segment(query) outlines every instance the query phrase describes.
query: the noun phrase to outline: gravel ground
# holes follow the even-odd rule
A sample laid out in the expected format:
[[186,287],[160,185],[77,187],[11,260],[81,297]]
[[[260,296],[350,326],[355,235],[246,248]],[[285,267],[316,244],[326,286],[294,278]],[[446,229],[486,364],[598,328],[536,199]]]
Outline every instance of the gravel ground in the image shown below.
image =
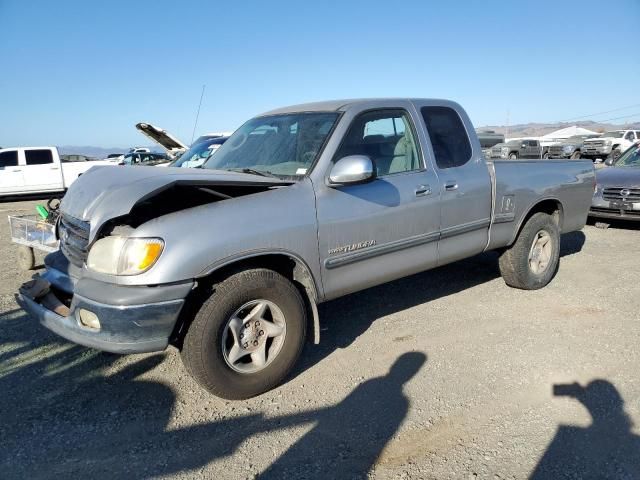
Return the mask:
[[[499,276],[495,254],[490,253],[343,298],[321,306],[322,344],[306,348],[300,367],[285,385],[250,401],[228,402],[206,394],[186,375],[175,348],[159,354],[116,356],[72,345],[45,330],[18,309],[13,296],[19,285],[31,275],[18,269],[6,222],[0,222],[1,267],[0,300],[0,478],[279,478],[545,478],[640,478],[640,299],[637,273],[640,269],[640,230],[623,224],[602,231],[591,226],[563,237],[561,267],[552,284],[539,291],[520,291],[507,287]],[[0,214],[32,212],[36,202],[0,203]]]

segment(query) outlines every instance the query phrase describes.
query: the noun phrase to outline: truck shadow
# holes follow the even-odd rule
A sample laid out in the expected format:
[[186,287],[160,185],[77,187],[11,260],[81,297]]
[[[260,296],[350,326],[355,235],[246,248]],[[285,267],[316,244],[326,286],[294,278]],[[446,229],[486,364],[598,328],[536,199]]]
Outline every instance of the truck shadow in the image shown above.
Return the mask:
[[[266,416],[262,412],[216,419],[219,413],[197,409],[198,402],[192,402],[196,417],[181,423],[176,412],[177,394],[171,387],[156,379],[166,371],[165,354],[119,357],[56,341],[16,310],[0,316],[0,327],[6,334],[0,347],[3,355],[0,361],[0,433],[4,445],[0,465],[3,478],[149,478],[201,469],[212,462],[239,453],[238,449],[255,436],[309,424],[308,431],[294,441],[293,445],[275,458],[271,447],[263,449],[259,440],[250,444],[250,449],[259,448],[265,455],[256,458],[262,472],[259,478],[327,478],[327,471],[348,473],[350,477],[364,478],[382,450],[395,433],[409,410],[410,403],[402,388],[424,365],[427,356],[418,352],[409,352],[399,356],[386,374],[363,382],[341,401],[333,405],[277,416]],[[246,463],[246,445],[243,455],[215,469],[230,478],[258,474],[258,467]]]
[[606,380],[596,379],[584,387],[578,384],[554,385],[554,395],[572,398],[581,403],[588,411],[592,418],[592,424],[587,427],[560,425],[554,438],[540,460],[530,478],[534,480],[552,478],[636,478],[640,475],[640,437],[630,432],[633,424],[624,410],[624,401],[615,386]]
[[[321,333],[320,345],[308,345],[295,375],[299,374],[316,364],[336,349],[347,348],[377,320],[384,317],[434,300],[452,295],[467,289],[500,278],[497,252],[487,252],[476,256],[349,295],[326,303],[319,306]],[[582,230],[561,235],[561,258],[578,253],[583,249],[586,238]]]

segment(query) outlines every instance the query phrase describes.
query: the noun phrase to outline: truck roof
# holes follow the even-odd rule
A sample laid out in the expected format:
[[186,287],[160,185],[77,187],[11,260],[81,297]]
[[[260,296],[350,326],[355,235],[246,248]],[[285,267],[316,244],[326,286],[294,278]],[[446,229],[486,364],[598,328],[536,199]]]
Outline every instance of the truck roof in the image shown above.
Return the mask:
[[447,100],[427,98],[400,98],[385,97],[381,98],[372,98],[352,99],[332,100],[299,104],[280,108],[263,113],[259,116],[299,112],[344,111],[351,107],[370,105],[373,107],[380,104],[397,102],[398,101],[429,101],[444,104],[455,104]]

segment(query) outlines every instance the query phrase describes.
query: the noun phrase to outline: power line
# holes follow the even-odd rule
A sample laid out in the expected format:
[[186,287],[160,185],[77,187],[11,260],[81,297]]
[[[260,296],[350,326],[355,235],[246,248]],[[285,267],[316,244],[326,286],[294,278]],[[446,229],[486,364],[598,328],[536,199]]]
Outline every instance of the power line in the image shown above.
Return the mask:
[[[633,104],[635,105],[631,105],[610,110],[591,114],[582,116],[575,117],[564,120],[560,120],[558,123],[568,122],[569,121],[588,118],[604,114],[611,113],[631,108],[640,106],[640,104]],[[609,121],[607,120],[599,120],[602,121]],[[621,118],[626,118],[624,117],[618,117]]]

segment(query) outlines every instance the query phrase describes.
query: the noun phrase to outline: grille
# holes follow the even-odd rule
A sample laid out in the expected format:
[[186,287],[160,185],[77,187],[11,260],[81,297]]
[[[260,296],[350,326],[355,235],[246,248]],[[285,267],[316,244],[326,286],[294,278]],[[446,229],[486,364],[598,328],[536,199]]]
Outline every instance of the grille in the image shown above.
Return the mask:
[[552,154],[562,154],[563,152],[563,147],[561,146],[551,146],[549,149],[549,153]]
[[604,146],[604,142],[602,141],[592,141],[594,142],[589,142],[584,144],[585,147],[592,147],[590,148],[602,147]]
[[[609,200],[621,200],[631,202],[640,202],[640,188],[631,188],[618,187],[614,188],[605,188],[603,191],[603,198]],[[624,191],[625,195],[622,194]]]
[[77,266],[82,267],[87,257],[88,252],[87,250],[90,227],[89,223],[74,218],[63,214],[60,219],[58,230],[60,239],[60,247],[64,255],[68,258],[70,262]]

